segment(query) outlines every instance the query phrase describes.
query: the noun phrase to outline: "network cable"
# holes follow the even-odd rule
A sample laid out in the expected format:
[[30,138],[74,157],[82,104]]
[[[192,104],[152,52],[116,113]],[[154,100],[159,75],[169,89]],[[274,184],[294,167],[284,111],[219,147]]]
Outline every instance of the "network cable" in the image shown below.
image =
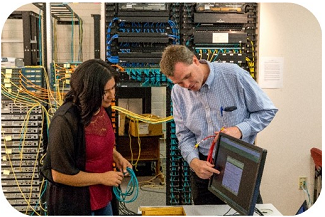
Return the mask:
[[165,118],[154,118],[142,115],[137,114],[130,111],[124,108],[117,106],[112,106],[112,109],[119,111],[137,120],[139,120],[146,123],[155,124],[171,121],[173,118],[173,116],[169,116]]
[[[120,190],[120,187],[113,186],[113,191],[116,197],[120,202],[129,203],[135,201],[137,198],[138,197],[139,185],[137,178],[134,172],[131,168],[127,168],[127,171],[130,175],[130,181],[129,181],[125,192],[122,192],[121,188]],[[130,196],[132,196],[131,200],[126,198]]]

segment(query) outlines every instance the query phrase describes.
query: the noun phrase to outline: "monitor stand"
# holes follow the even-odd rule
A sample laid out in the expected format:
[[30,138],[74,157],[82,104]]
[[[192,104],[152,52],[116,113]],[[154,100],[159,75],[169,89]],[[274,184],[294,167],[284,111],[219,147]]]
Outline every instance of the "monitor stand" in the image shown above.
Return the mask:
[[255,214],[256,213],[260,216],[264,216],[264,215],[259,209],[255,207],[254,212],[255,210]]

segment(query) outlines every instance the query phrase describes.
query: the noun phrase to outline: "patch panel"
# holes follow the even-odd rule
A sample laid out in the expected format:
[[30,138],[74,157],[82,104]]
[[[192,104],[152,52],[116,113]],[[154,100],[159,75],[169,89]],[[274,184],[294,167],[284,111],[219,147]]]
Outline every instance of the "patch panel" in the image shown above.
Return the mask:
[[[17,205],[25,205],[27,204],[25,199],[12,199],[8,200],[10,204],[14,206]],[[38,200],[39,199],[26,199],[28,200],[30,205],[35,206],[37,204]]]
[[[1,111],[2,114],[12,113],[16,113],[27,114],[28,111],[29,113],[30,108],[26,107],[18,107],[14,108],[6,107],[7,108],[2,108]],[[38,110],[38,108],[34,108],[32,112],[33,113],[40,113],[43,111],[39,108]]]
[[11,168],[2,168],[1,174],[2,180],[2,181],[7,180],[15,180],[16,177],[17,181],[19,179],[24,179],[31,180],[32,178],[35,180],[37,180],[39,177],[39,171],[37,167],[30,167],[30,169],[24,171],[20,171],[16,169],[15,168],[13,173]]
[[21,192],[25,193],[34,192],[39,192],[39,187],[32,186],[34,187],[28,186],[23,186],[17,187],[19,186],[12,186],[9,188],[2,188],[2,190],[6,197],[7,192],[8,193],[17,193]]
[[[15,167],[13,171],[16,173],[23,172],[27,172],[32,173],[34,171],[34,167]],[[35,170],[35,172],[38,172],[38,167],[36,167]]]
[[21,86],[22,85],[29,91],[33,92],[37,92],[38,87],[40,87],[42,86],[43,76],[43,68],[32,68],[24,67],[26,68],[22,68],[21,75],[21,80],[24,82],[21,82]]
[[[19,206],[15,205],[13,207],[20,212],[24,213],[27,211],[25,210],[30,210],[31,212],[31,210],[27,205],[23,206]],[[39,212],[40,211],[40,207],[37,207],[36,210],[37,211]]]
[[7,137],[6,134],[4,139],[7,141],[10,140],[14,140],[29,139],[37,140],[39,139],[41,135],[37,134],[25,134],[27,135],[19,134],[11,134],[13,135],[8,135]]
[[[28,80],[33,83],[40,83],[43,81],[40,79],[31,79],[34,77],[30,76],[27,76],[27,78],[30,78]],[[29,87],[35,87],[38,85],[29,85]]]
[[20,147],[12,147],[8,148],[8,146],[7,149],[3,148],[1,148],[1,153],[4,154],[8,153],[8,149],[10,149],[9,152],[10,153],[15,154],[26,153],[35,154],[39,153],[38,148],[32,147],[33,148],[29,147],[26,148],[25,146],[24,148]]
[[41,128],[40,127],[38,128],[32,128],[22,129],[22,127],[15,127],[17,128],[9,127],[2,127],[1,132],[2,133],[9,134],[20,133],[24,133],[26,130],[26,133],[39,133],[41,132]]
[[17,181],[14,179],[9,179],[7,180],[2,180],[2,189],[8,189],[10,190],[11,188],[19,185],[20,187],[25,186],[37,186],[39,185],[39,181],[37,180],[32,180],[34,181],[28,180],[17,180]]
[[[12,100],[2,100],[1,103],[1,112],[2,114],[13,113],[24,113],[25,116],[30,109],[30,107],[29,107],[24,104],[17,102],[14,103]],[[42,109],[39,107],[35,107],[31,112],[31,114],[38,114],[42,112]]]
[[[23,145],[24,147],[28,146],[26,147],[33,147],[37,148],[39,143],[38,141],[24,141],[26,142],[19,141],[15,141],[9,140],[11,141],[5,141],[6,146],[7,148],[10,147],[21,147]],[[4,140],[2,140],[2,147],[4,147]],[[2,139],[4,139],[3,137]]]
[[[2,114],[1,116],[1,120],[24,120],[26,119],[26,115],[18,114],[14,114],[10,115],[6,114]],[[29,115],[28,118],[28,120],[41,120],[42,116],[40,115]]]
[[20,159],[25,160],[36,160],[36,157],[38,157],[34,154],[10,154],[10,159],[13,161],[18,160],[22,160]]
[[[27,166],[34,166],[35,164],[35,160],[26,160],[22,161],[18,160],[19,161],[11,161],[11,163],[14,167]],[[1,164],[2,169],[4,167],[9,167],[11,166],[9,161],[3,161],[2,159]]]
[[16,181],[15,179],[9,179],[5,180],[2,180],[2,188],[5,189],[10,189],[15,186],[18,186],[19,184],[20,187],[25,186],[37,186],[39,185],[39,181],[36,179],[32,181],[30,180],[21,180],[21,179]]
[[1,176],[3,181],[8,180],[15,180],[15,178],[18,179],[38,179],[39,177],[38,173],[37,172],[39,171],[35,171],[34,176],[33,173],[19,173],[15,172],[15,174],[11,173],[8,175],[4,175],[2,170],[2,174]]
[[[9,200],[10,199],[14,199],[21,198],[23,197],[21,193],[8,193],[4,196]],[[39,196],[40,195],[36,193],[32,193],[31,196],[31,198],[38,198]]]
[[[23,121],[1,121],[1,125],[4,126],[8,126],[15,127],[20,126],[20,127],[24,125],[26,123]],[[42,125],[42,121],[28,121],[27,124],[28,127],[36,126],[40,126]]]

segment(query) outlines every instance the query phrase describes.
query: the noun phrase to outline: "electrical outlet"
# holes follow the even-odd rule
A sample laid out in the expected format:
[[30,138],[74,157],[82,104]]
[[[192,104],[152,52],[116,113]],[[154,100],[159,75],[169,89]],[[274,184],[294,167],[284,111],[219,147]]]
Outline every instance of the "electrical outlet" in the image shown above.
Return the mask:
[[307,177],[299,177],[299,190],[302,190],[307,188]]

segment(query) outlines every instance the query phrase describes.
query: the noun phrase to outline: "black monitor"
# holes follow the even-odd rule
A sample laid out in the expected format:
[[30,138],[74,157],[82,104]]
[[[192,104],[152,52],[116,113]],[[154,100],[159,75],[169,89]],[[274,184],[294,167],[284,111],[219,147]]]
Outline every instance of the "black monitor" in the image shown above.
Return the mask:
[[215,168],[219,170],[221,174],[214,174],[210,179],[208,189],[214,194],[242,215],[253,215],[258,195],[267,152],[266,150],[256,146],[222,133],[220,133],[216,146],[216,149],[214,161]]

